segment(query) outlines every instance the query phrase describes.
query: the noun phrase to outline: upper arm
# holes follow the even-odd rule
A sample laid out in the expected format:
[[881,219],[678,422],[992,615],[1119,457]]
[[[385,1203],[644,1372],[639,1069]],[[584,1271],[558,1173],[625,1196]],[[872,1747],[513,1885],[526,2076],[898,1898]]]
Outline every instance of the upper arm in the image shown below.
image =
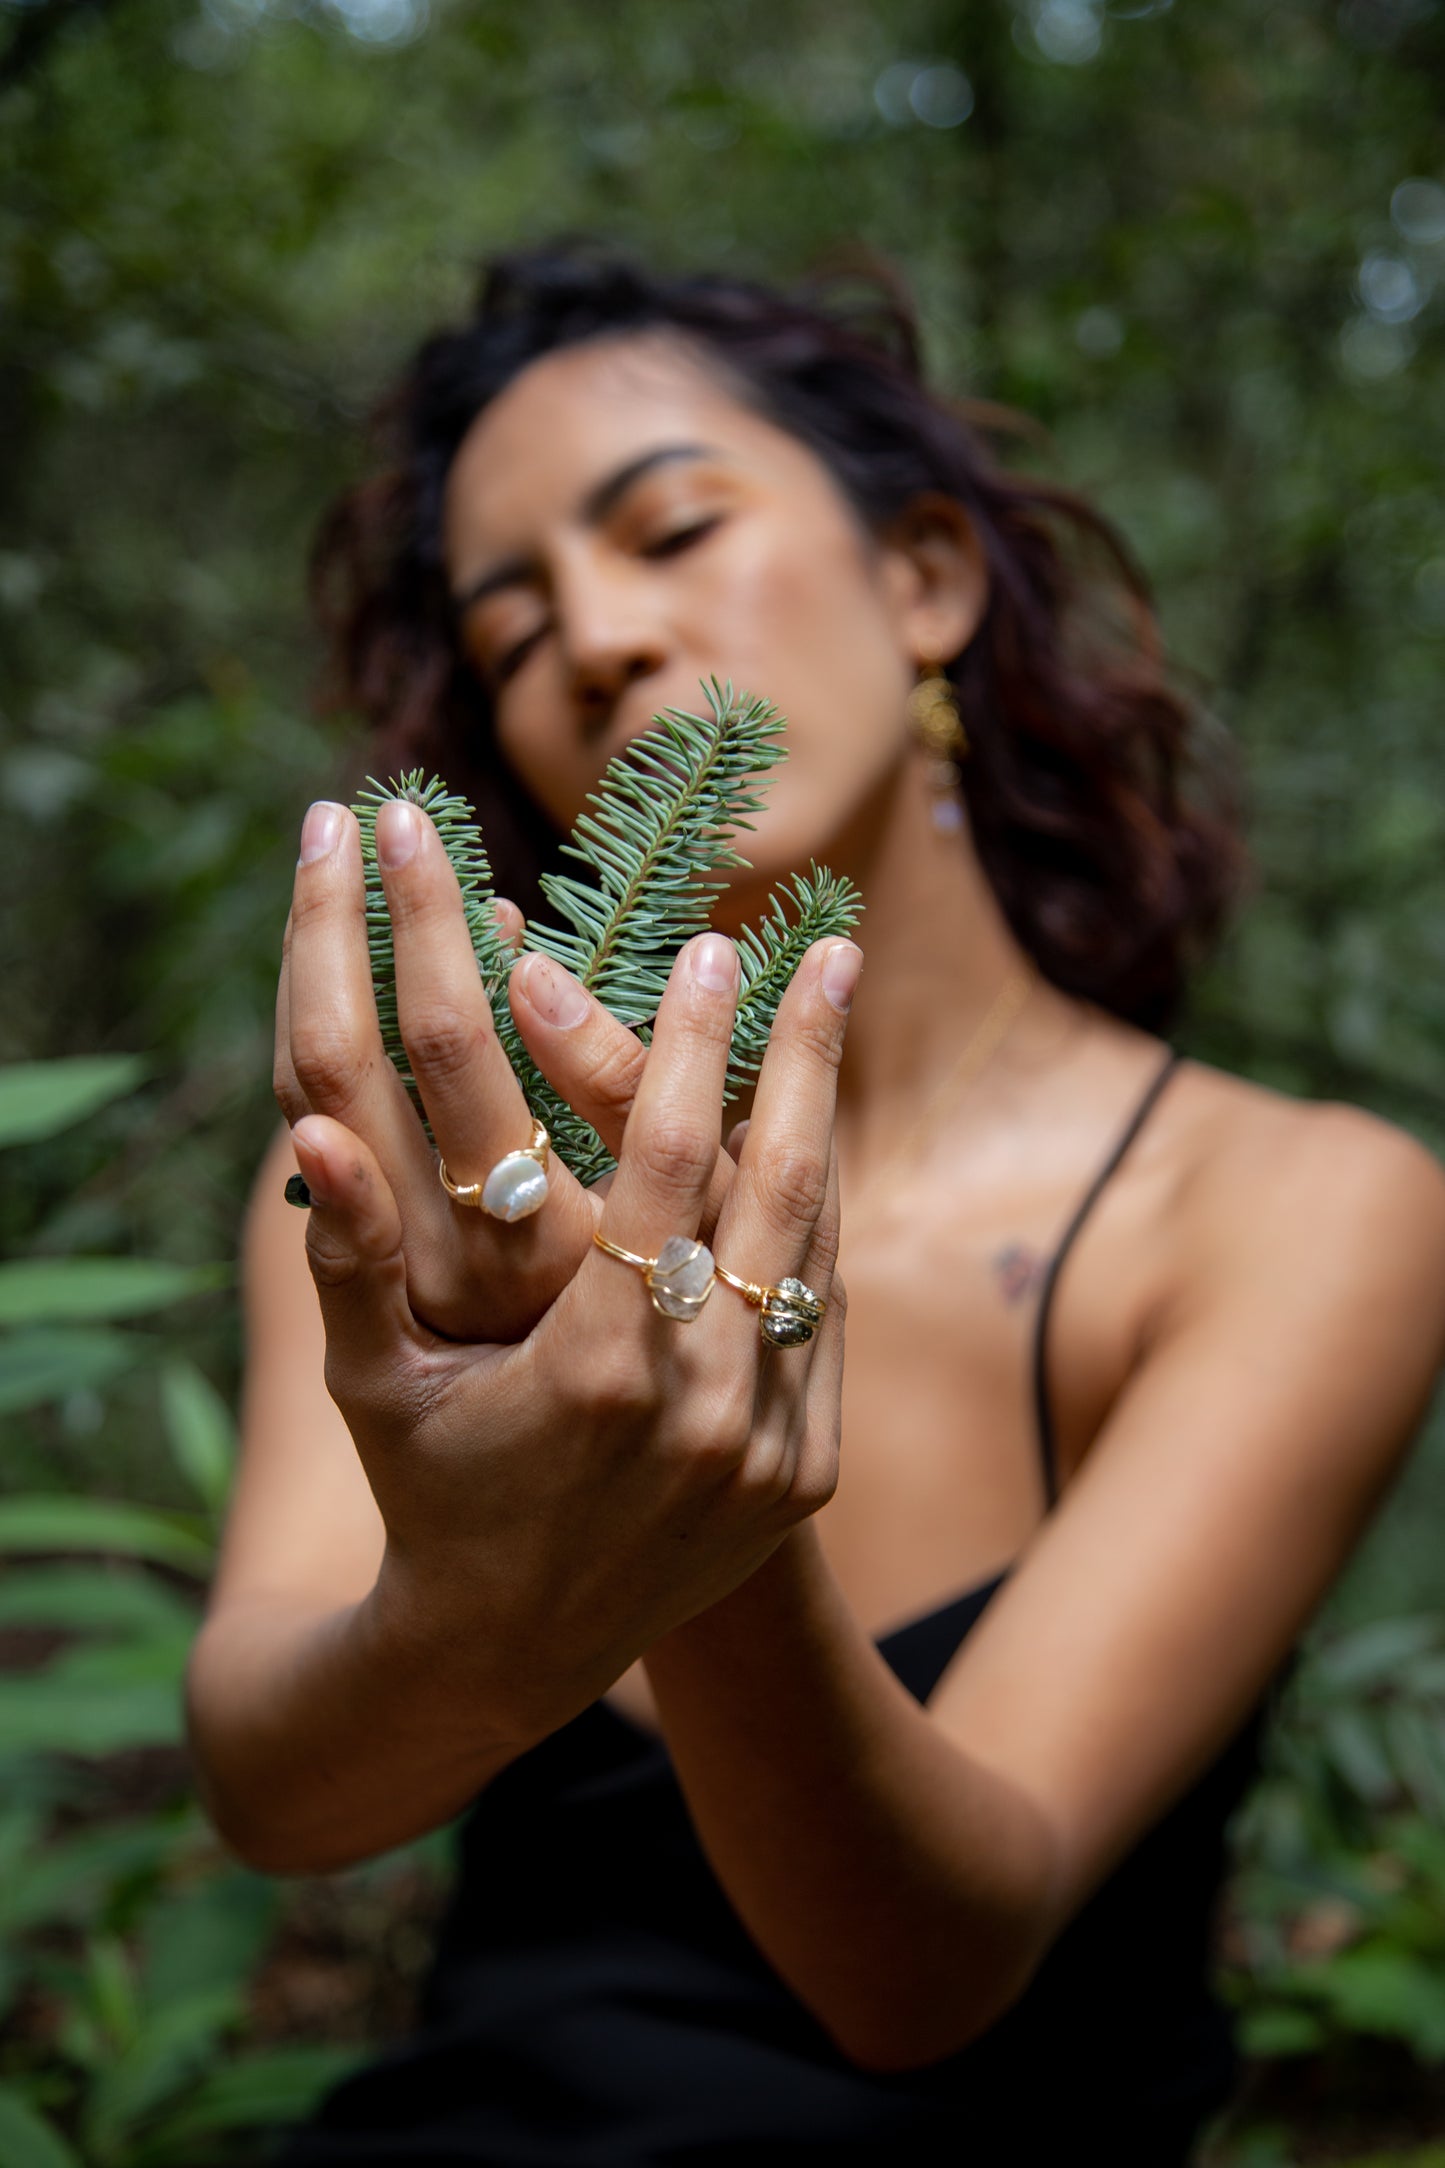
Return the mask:
[[1160,1325],[1066,1494],[950,1669],[930,1705],[942,1727],[1034,1801],[1054,1837],[1060,1922],[1193,1780],[1246,1717],[1346,1558],[1422,1421],[1445,1351],[1445,1170],[1414,1140],[1353,1109],[1329,1106],[1302,1114],[1295,1147],[1239,1185],[1228,1179],[1198,1225],[1203,1266]]
[[241,1453],[212,1600],[212,1613],[251,1595],[329,1609],[359,1599],[375,1582],[383,1547],[383,1526],[355,1448],[324,1381],[325,1341],[319,1305],[305,1255],[306,1217],[283,1200],[284,1183],[297,1167],[286,1130],[281,1129],[261,1164],[247,1217],[242,1251],[247,1353],[241,1420]]

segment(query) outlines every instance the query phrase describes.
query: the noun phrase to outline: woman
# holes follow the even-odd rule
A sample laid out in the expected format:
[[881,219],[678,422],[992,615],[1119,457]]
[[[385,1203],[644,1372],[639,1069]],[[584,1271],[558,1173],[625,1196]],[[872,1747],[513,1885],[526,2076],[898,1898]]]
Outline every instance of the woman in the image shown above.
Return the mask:
[[[494,1035],[437,835],[405,807],[379,820],[405,1037],[452,1190],[380,1049],[369,989],[356,823],[324,804],[307,815],[278,1014],[278,1095],[289,1124],[262,1171],[246,1243],[251,1356],[243,1462],[215,1595],[190,1674],[194,1739],[211,1812],[240,1855],[276,1872],[329,1869],[397,1845],[465,1810],[462,1872],[414,2044],[340,2089],[288,2161],[361,2164],[1048,2159],[1097,2145],[1112,2161],[1177,2162],[1230,2087],[1229,2039],[1205,1981],[1224,1825],[1253,1770],[1261,1704],[1404,1454],[1445,1352],[1445,1174],[1422,1146],[1354,1108],[1304,1105],[1174,1056],[1159,1035],[1239,879],[1229,818],[1186,788],[1190,718],[1168,686],[1139,583],[1103,525],[1073,500],[995,467],[975,427],[924,392],[912,355],[804,305],[730,281],[673,281],[572,249],[496,265],[471,321],[425,346],[394,404],[398,463],[339,509],[322,543],[323,588],[343,684],[381,727],[374,768],[421,760],[478,797],[501,886],[522,900],[617,751],[715,673],[779,703],[789,749],[714,922],[678,959],[647,1053],[564,972],[524,955],[511,973],[512,1012],[540,1068],[620,1156],[606,1194],[584,1192],[554,1160],[542,1209],[511,1224],[470,1206],[492,1167],[529,1142],[530,1118]],[[781,1006],[747,1123],[722,1146],[722,1064],[738,983],[733,933],[810,857],[860,884],[868,973],[853,942],[816,943]],[[689,1319],[649,1304],[645,1270],[671,1235],[700,1236],[724,1272]],[[792,1276],[818,1298],[802,1345],[765,1346],[747,1298]],[[312,1197],[306,1240],[281,1191],[298,1164]],[[1068,568],[1068,538],[1102,545],[1093,587]]]

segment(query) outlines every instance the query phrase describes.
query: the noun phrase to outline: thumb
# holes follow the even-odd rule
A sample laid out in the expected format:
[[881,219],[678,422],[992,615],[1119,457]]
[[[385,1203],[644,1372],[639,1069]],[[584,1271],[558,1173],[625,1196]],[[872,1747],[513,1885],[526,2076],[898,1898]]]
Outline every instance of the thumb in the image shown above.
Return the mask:
[[303,1117],[291,1130],[292,1145],[311,1200],[306,1247],[327,1333],[327,1383],[342,1408],[363,1389],[363,1382],[413,1348],[417,1335],[408,1300],[400,1214],[387,1180],[367,1145],[335,1119],[315,1114]]

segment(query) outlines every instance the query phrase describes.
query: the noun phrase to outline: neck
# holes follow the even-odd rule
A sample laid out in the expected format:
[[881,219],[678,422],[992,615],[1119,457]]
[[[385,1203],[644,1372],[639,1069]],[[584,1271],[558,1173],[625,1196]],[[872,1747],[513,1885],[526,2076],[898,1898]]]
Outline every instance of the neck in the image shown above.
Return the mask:
[[[1029,957],[1008,926],[977,858],[968,827],[941,832],[934,826],[926,763],[911,755],[900,762],[849,827],[817,852],[819,860],[856,881],[866,905],[856,931],[866,962],[851,1013],[839,1077],[836,1131],[841,1165],[863,1175],[946,1078],[1012,975],[1029,967]],[[980,1096],[994,1097],[1021,1056],[1078,1024],[1077,1006],[1039,979],[980,1080]],[[756,907],[756,899],[734,893],[727,899],[739,922]],[[728,1110],[729,1126],[751,1110],[743,1104]]]

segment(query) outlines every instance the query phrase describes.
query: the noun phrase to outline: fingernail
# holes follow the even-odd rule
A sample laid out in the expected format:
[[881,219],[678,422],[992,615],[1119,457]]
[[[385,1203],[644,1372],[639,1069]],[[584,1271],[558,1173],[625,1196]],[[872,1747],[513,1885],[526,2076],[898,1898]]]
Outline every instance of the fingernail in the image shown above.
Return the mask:
[[835,1009],[846,1014],[850,1007],[863,964],[863,956],[860,948],[848,941],[838,941],[833,944],[825,955],[822,971],[823,990]]
[[579,986],[565,975],[544,955],[535,953],[528,958],[523,971],[524,990],[530,1002],[548,1022],[560,1028],[571,1028],[580,1023],[589,1012],[589,998]]
[[303,822],[300,844],[299,863],[304,866],[314,863],[329,853],[335,845],[340,832],[342,809],[339,805],[326,801],[317,801],[310,806]]
[[404,801],[390,801],[379,810],[376,822],[376,844],[378,860],[388,870],[398,869],[411,861],[420,843],[422,834],[421,817],[416,807]]
[[[310,1140],[293,1128],[292,1145],[301,1173],[300,1180],[307,1193],[306,1201],[308,1205],[324,1205],[330,1202],[329,1190],[325,1180],[326,1168],[324,1158]],[[300,1202],[291,1192],[291,1183],[287,1182],[287,1201]]]
[[732,991],[737,979],[737,953],[733,943],[722,935],[710,934],[696,943],[690,953],[692,976],[705,988],[718,992]]

